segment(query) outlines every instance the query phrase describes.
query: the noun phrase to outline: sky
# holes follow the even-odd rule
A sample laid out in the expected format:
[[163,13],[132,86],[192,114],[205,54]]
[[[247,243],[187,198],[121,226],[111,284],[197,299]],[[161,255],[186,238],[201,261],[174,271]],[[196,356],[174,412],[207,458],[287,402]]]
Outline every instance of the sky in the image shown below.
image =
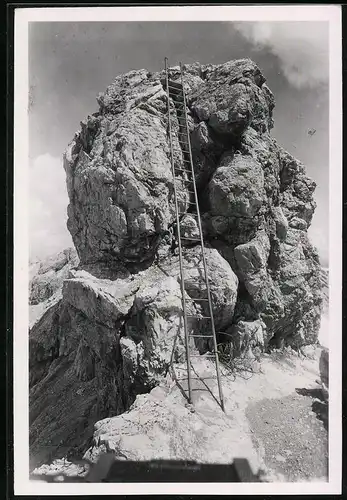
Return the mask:
[[[307,174],[317,182],[315,195],[317,207],[309,233],[313,243],[317,246],[323,265],[328,265],[329,177],[329,68],[328,23],[322,22],[186,22],[97,22],[91,23],[41,22],[29,23],[29,100],[30,208],[29,215],[30,258],[41,258],[72,245],[72,240],[66,228],[66,210],[68,202],[62,158],[63,152],[80,126],[80,121],[97,110],[96,95],[103,92],[116,76],[134,69],[145,68],[151,72],[163,69],[165,55],[169,58],[170,65],[195,62],[216,64],[239,58],[252,58],[261,69],[276,100],[273,135],[283,147],[306,165]],[[313,136],[308,134],[309,129],[317,129]]]

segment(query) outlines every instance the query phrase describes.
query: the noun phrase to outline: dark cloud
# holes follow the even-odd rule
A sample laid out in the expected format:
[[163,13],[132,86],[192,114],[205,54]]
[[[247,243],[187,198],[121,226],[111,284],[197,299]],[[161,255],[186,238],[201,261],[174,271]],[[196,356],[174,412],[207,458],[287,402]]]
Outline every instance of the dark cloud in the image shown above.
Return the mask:
[[232,29],[237,29],[257,49],[264,48],[278,58],[281,69],[284,75],[288,80],[291,85],[299,88],[308,87],[313,88],[323,83],[328,83],[329,75],[329,26],[328,22],[292,22],[239,22],[234,24]]

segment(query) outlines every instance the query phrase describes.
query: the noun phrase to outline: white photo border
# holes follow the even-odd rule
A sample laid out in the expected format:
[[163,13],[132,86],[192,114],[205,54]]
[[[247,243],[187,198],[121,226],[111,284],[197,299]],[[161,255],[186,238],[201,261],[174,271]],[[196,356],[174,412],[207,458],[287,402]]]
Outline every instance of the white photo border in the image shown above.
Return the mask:
[[[237,494],[340,494],[342,477],[342,368],[341,363],[342,341],[342,141],[342,42],[341,9],[339,5],[289,6],[272,5],[265,6],[141,7],[91,7],[15,8],[14,53],[14,323],[13,367],[14,407],[14,491],[16,495],[102,495],[147,494],[198,494],[213,495],[217,493],[222,495]],[[334,335],[334,342],[330,343],[330,360],[329,459],[329,481],[325,483],[259,483],[255,484],[231,483],[102,483],[90,484],[72,483],[58,484],[29,481],[28,352],[28,326],[29,322],[28,289],[29,244],[28,237],[28,174],[29,170],[28,117],[28,22],[54,22],[58,21],[73,22],[130,21],[134,22],[159,21],[323,21],[329,22],[329,77],[330,154],[329,160],[329,329]]]

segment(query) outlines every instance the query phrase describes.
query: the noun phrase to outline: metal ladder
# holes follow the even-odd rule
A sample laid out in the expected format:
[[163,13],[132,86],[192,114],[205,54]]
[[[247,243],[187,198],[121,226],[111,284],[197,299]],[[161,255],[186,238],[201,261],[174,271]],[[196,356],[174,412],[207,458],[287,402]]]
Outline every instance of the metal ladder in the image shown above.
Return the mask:
[[[199,354],[190,354],[190,338],[213,339],[213,351],[210,355],[215,361],[220,406],[225,412],[221,380],[215,327],[214,322],[210,289],[202,229],[196,185],[190,139],[187,116],[186,99],[184,88],[184,83],[182,63],[180,63],[180,82],[170,80],[170,70],[168,64],[168,58],[165,58],[165,72],[167,97],[168,129],[170,144],[170,151],[173,180],[179,258],[184,327],[188,385],[188,401],[192,405],[192,383],[191,372],[192,368],[191,357],[201,355]],[[185,283],[184,264],[182,248],[182,244],[185,240],[194,241],[200,244],[203,266],[203,273],[204,277],[199,279],[205,281],[207,294],[207,298],[194,298],[193,301],[204,301],[208,302],[209,315],[202,318],[210,321],[211,325],[211,335],[201,335],[189,333],[187,318],[193,316],[187,314],[187,307],[185,293]],[[182,200],[178,195],[176,182],[177,176],[181,176],[186,173],[186,179],[184,180],[189,186],[188,190],[193,200],[189,202],[189,207],[195,207],[195,212],[179,212],[179,201]],[[171,103],[172,101],[176,110],[179,130],[178,133],[178,142],[180,146],[183,157],[183,167],[179,168],[175,164],[173,150],[173,141],[171,117]],[[198,238],[189,238],[181,235],[180,220],[185,214],[195,217],[197,221],[199,236]],[[201,315],[196,317],[201,320]]]

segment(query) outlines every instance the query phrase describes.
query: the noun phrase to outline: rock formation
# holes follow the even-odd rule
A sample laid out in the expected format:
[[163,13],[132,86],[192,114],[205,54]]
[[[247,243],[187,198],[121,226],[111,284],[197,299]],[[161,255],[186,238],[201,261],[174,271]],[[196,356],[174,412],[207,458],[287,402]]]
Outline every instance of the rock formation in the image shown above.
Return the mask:
[[[31,454],[35,465],[70,449],[85,450],[91,439],[93,426],[97,420],[120,414],[130,407],[137,395],[151,391],[167,373],[171,364],[184,360],[179,266],[177,254],[173,184],[168,133],[167,100],[164,74],[139,70],[117,77],[104,94],[98,95],[99,111],[86,119],[65,152],[64,161],[69,199],[68,224],[79,258],[79,267],[65,275],[61,294],[33,322],[30,333],[30,398]],[[214,66],[195,64],[185,66],[185,82],[192,147],[217,331],[232,335],[219,335],[218,342],[230,341],[238,355],[247,347],[264,349],[286,345],[296,348],[316,342],[322,301],[319,258],[307,235],[315,207],[313,196],[315,183],[306,176],[304,165],[280,147],[272,136],[274,99],[262,73],[252,61],[244,59]],[[197,249],[190,245],[184,248],[184,259],[190,277],[202,272]],[[182,165],[183,158],[177,138],[178,126],[177,111],[171,103],[176,166]],[[183,177],[178,183],[181,213],[188,210],[189,195]],[[55,293],[48,286],[37,292],[37,278],[32,283],[32,303]],[[187,284],[186,293],[188,299],[206,296],[206,290]],[[187,214],[182,220],[182,227],[192,236],[196,230],[195,220]],[[195,347],[202,354],[211,348],[203,338]],[[205,313],[193,300],[188,300],[191,311]],[[197,321],[191,323],[191,329],[201,331],[203,326]]]
[[63,281],[69,276],[69,270],[74,267],[77,267],[79,260],[76,252],[74,248],[69,248],[56,255],[52,255],[42,262],[38,261],[34,261],[30,263],[29,305],[37,305],[47,300],[57,291],[62,288]]

